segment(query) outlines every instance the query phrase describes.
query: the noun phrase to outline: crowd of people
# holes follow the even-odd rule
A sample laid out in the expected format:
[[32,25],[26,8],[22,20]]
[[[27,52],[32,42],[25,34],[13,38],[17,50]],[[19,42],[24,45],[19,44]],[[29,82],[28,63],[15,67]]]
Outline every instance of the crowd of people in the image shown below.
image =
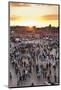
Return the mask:
[[[41,81],[42,83],[41,78],[44,80],[44,84],[45,86],[47,82],[48,84],[46,85],[54,85],[59,83],[58,73],[59,65],[59,58],[58,54],[59,50],[58,43],[57,39],[56,41],[53,40],[49,41],[49,38],[47,41],[45,38],[44,42],[41,43],[41,38],[39,43],[36,43],[36,41],[33,43],[23,43],[20,41],[13,40],[11,37],[10,44],[10,63],[12,66],[14,70],[17,77],[17,85],[21,86],[20,85],[21,82],[26,81],[26,83],[29,78],[29,80],[32,79],[32,76],[34,72],[36,75],[37,80]],[[14,79],[12,77],[12,72],[10,72],[10,79]],[[34,83],[36,82],[33,82],[32,81],[31,86],[36,84]],[[46,43],[47,42],[49,43]]]

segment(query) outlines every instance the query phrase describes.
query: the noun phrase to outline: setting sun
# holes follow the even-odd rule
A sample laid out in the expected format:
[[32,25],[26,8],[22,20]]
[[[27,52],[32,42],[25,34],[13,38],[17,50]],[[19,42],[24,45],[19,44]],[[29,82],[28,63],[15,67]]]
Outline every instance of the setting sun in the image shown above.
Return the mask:
[[36,21],[32,20],[28,20],[21,23],[18,23],[18,25],[23,26],[27,26],[31,27],[34,26],[39,27],[37,26],[42,26],[41,22]]

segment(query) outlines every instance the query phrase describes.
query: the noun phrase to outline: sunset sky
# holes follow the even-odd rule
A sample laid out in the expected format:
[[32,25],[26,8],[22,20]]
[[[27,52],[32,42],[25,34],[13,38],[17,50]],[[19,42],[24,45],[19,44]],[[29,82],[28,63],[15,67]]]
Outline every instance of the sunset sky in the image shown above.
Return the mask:
[[39,4],[35,4],[21,3],[10,3],[10,26],[19,26],[17,25],[22,26],[30,26],[43,27],[48,26],[50,23],[52,26],[56,26],[57,28],[58,24],[58,5],[49,5]]

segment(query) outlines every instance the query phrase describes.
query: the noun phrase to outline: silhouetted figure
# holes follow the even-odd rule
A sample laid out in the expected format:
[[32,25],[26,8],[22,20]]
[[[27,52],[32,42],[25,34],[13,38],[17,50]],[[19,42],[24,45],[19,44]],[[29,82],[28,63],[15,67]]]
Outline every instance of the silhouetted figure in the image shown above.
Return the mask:
[[48,62],[46,65],[46,69],[48,69]]
[[16,65],[15,70],[16,76],[19,70],[17,66]]
[[32,83],[31,86],[34,86],[34,83]]
[[53,68],[55,72],[56,69],[56,66],[54,64]]
[[55,84],[57,82],[57,78],[55,74],[54,76],[54,78]]
[[10,81],[12,79],[12,75],[10,71],[9,76],[10,74]]
[[26,66],[26,62],[24,60],[24,68]]
[[22,74],[23,80],[26,80],[25,70],[23,68],[23,76]]
[[50,75],[47,76],[48,83],[51,83],[50,79]]
[[38,74],[39,69],[38,65],[36,65],[36,71]]

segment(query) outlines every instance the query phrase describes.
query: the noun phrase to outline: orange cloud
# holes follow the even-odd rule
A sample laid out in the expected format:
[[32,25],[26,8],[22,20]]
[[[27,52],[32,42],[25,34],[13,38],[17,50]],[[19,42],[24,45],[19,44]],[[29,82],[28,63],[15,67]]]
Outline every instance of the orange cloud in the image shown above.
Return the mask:
[[46,20],[58,20],[58,15],[46,15],[41,17],[43,18],[41,19]]
[[28,7],[32,5],[24,3],[19,3],[15,2],[17,3],[10,3],[10,6],[15,7]]
[[21,17],[20,16],[12,15],[11,17],[10,15],[10,20],[15,21],[19,20]]

